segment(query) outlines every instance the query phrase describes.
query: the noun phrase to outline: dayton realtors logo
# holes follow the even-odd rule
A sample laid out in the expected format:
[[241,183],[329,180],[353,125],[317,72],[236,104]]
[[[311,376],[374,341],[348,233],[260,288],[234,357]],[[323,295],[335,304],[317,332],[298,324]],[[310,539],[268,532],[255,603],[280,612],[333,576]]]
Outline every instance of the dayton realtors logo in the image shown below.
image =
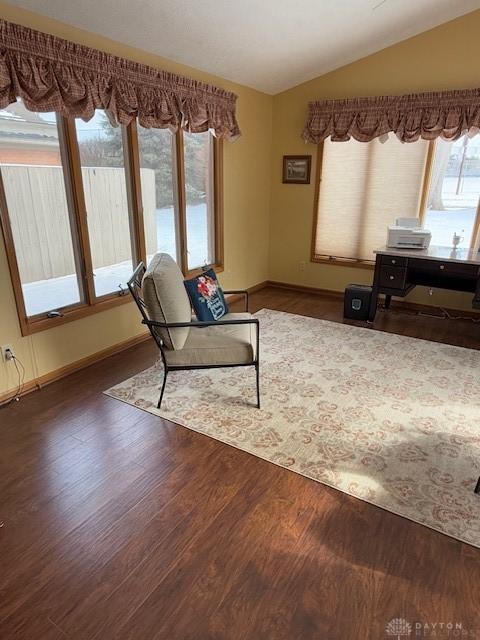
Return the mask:
[[417,622],[411,623],[402,618],[394,618],[388,622],[385,628],[386,635],[397,640],[402,640],[409,637],[414,638],[441,638],[445,639],[462,638],[478,638],[476,632],[466,629],[461,622]]

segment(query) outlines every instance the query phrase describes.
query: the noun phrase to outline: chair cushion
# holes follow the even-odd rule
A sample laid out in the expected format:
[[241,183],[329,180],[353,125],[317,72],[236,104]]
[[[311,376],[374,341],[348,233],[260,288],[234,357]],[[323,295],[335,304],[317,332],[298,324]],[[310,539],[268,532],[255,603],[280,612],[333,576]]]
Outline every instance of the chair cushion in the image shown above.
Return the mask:
[[[256,324],[226,325],[220,325],[202,328],[192,328],[182,350],[178,351],[169,351],[165,353],[168,365],[174,366],[245,364],[254,362],[256,347]],[[250,313],[228,313],[221,320],[234,320],[252,318]]]
[[184,282],[185,287],[198,320],[203,321],[207,321],[218,320],[228,312],[228,307],[222,290],[218,282],[217,277],[213,269],[209,269],[200,275]]
[[[142,280],[142,294],[147,307],[149,319],[160,322],[191,322],[191,306],[183,282],[183,275],[177,264],[170,255],[163,253],[157,253],[150,262]],[[190,328],[161,329],[157,330],[167,349],[182,349],[189,335]]]

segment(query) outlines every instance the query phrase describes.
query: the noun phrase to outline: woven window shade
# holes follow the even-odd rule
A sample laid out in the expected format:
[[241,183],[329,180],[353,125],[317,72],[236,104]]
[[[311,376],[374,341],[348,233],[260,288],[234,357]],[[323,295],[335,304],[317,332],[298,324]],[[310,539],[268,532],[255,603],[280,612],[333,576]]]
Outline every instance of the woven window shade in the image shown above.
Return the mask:
[[374,260],[373,251],[385,244],[387,228],[398,217],[418,217],[428,146],[429,142],[419,141],[414,144],[403,144],[395,137],[391,137],[387,142],[381,143],[376,139],[365,144],[354,140],[340,144],[328,140],[324,142],[321,182],[319,191],[318,212],[315,241],[315,256],[365,260]]

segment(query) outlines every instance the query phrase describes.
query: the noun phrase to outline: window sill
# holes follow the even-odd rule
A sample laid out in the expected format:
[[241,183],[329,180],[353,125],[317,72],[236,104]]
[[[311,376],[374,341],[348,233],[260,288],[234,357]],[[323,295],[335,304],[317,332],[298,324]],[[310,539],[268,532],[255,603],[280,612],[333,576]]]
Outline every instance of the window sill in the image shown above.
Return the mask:
[[[184,277],[187,279],[193,278],[198,276],[202,274],[205,270],[205,269],[201,267],[199,268],[193,269],[188,271]],[[213,264],[215,265],[210,265],[206,268],[210,270],[210,268],[214,270],[216,274],[221,273],[224,271],[224,265],[222,264]]]
[[63,315],[58,317],[50,318],[43,316],[38,316],[34,318],[26,318],[20,323],[22,336],[26,336],[50,329],[110,309],[133,301],[129,293],[128,294],[111,296],[92,305],[82,304],[62,311]]
[[373,270],[375,265],[375,261],[370,261],[357,259],[337,258],[331,258],[320,256],[313,255],[311,258],[311,262],[316,263],[333,265],[334,266],[342,266],[354,268],[360,268]]
[[[28,336],[40,332],[108,310],[129,302],[134,302],[128,291],[125,295],[120,295],[116,294],[107,296],[92,305],[80,304],[73,307],[64,309],[60,317],[49,318],[43,315],[32,318],[26,318],[20,323],[22,336]],[[202,274],[204,270],[201,268],[189,271],[184,278],[192,278]],[[224,268],[223,264],[217,264],[211,266],[217,274],[223,272]]]

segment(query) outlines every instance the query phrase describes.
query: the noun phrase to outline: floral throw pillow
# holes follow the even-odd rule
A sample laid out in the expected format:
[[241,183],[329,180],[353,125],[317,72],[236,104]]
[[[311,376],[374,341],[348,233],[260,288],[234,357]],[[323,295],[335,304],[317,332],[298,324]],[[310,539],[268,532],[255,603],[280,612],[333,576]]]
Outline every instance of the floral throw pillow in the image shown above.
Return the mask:
[[222,290],[219,284],[215,273],[213,269],[209,269],[197,277],[184,281],[185,287],[198,320],[201,321],[210,321],[219,319],[228,312],[228,307]]

